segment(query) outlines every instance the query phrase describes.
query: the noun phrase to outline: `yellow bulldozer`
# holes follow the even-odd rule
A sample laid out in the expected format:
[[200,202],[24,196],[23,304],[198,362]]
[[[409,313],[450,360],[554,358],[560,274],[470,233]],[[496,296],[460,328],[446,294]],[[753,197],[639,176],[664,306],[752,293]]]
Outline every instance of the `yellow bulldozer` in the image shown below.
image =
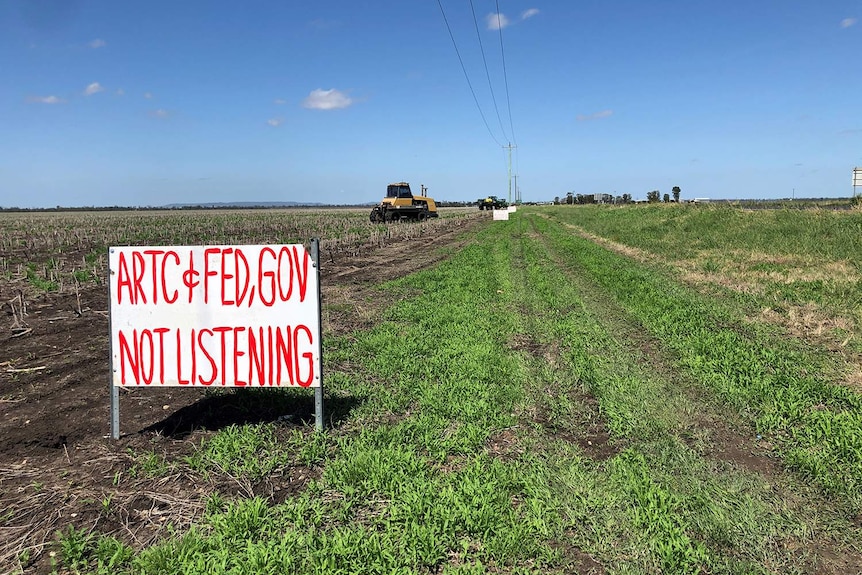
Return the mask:
[[375,223],[394,222],[402,220],[415,221],[423,221],[429,218],[437,218],[438,214],[435,201],[431,198],[426,196],[427,188],[422,184],[421,189],[421,195],[413,196],[409,183],[405,182],[396,182],[388,185],[385,199],[371,210],[370,221]]

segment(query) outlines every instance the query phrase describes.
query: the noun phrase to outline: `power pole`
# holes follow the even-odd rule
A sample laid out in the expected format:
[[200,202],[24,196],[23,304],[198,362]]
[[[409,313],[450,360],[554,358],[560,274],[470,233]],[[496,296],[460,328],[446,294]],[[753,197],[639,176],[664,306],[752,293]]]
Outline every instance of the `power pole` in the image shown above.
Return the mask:
[[508,150],[508,203],[512,204],[512,149],[516,147],[510,143],[506,146],[503,147]]
[[515,200],[515,204],[518,205],[521,203],[520,191],[517,183],[517,179],[518,177],[516,173],[513,177],[514,179]]

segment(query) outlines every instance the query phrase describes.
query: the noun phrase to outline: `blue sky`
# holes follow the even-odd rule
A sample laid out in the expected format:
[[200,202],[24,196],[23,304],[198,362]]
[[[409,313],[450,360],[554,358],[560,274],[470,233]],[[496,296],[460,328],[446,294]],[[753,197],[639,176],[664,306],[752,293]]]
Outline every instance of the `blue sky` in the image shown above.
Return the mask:
[[[466,0],[322,0],[318,2],[3,0],[0,8],[0,206],[162,205],[179,202],[275,201],[354,203],[378,201],[389,182],[405,180],[440,200],[471,200],[487,194],[508,195],[506,143],[517,144],[512,163],[524,201],[549,200],[566,192],[632,194],[635,198],[681,186],[683,198],[849,197],[852,167],[862,164],[862,0],[661,1],[479,0]],[[445,13],[489,130],[474,102],[439,6]],[[478,38],[485,48],[486,73]]]

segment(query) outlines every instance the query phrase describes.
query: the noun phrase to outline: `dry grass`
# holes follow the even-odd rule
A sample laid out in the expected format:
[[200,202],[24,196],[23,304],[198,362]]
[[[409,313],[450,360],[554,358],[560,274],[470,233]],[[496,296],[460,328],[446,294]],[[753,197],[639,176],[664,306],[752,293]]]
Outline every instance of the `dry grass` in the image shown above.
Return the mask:
[[139,549],[163,537],[168,527],[184,530],[200,517],[205,507],[204,491],[200,489],[201,479],[182,472],[155,479],[149,477],[133,478],[126,476],[119,482],[113,480],[117,470],[131,466],[130,455],[113,453],[103,446],[101,457],[85,461],[75,462],[76,453],[67,451],[61,456],[76,464],[73,472],[56,473],[51,459],[26,460],[0,468],[0,507],[3,511],[0,527],[0,565],[24,567],[20,562],[23,557],[38,558],[56,539],[58,531],[72,525],[88,533],[98,529],[101,534],[113,536]]

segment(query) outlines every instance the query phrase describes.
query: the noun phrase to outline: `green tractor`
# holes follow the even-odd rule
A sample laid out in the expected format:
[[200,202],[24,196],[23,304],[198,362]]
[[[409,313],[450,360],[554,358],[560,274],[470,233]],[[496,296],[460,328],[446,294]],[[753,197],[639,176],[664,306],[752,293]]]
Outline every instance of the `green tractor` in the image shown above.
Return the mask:
[[485,198],[481,198],[477,200],[477,204],[480,210],[487,210],[504,209],[508,207],[508,202],[504,199],[502,199],[492,195]]

